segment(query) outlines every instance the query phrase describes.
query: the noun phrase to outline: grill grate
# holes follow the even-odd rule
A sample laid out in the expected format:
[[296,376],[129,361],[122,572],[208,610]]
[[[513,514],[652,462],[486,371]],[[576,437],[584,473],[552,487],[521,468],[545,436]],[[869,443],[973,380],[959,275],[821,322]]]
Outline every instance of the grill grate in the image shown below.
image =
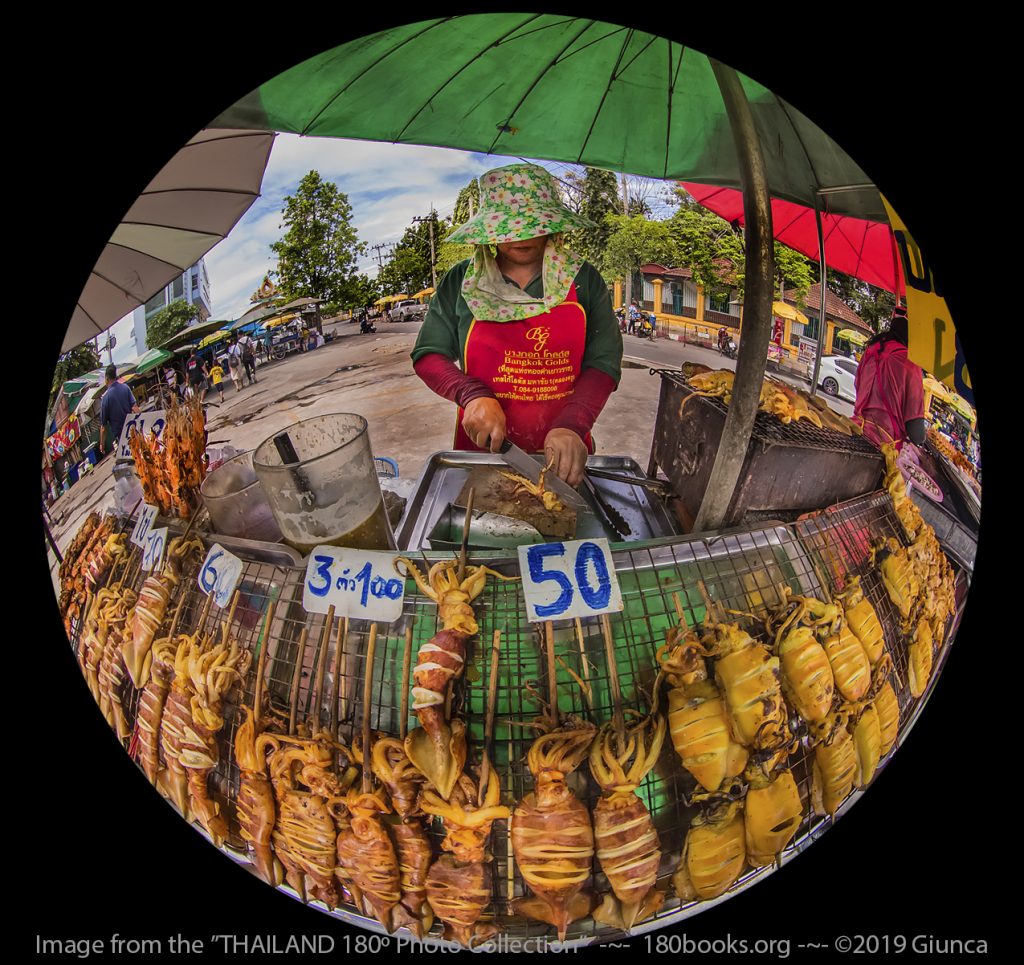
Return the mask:
[[[779,419],[758,409],[752,431],[752,438],[763,443],[866,454],[877,456],[879,451],[862,437],[852,436],[824,427],[820,428],[805,419],[796,420],[787,424],[782,423]],[[689,393],[695,392],[693,388],[680,371],[673,370],[651,370]],[[720,398],[709,396],[697,396],[698,401],[713,408],[724,416],[729,409]]]
[[[903,534],[887,494],[876,493],[801,519],[798,524],[624,549],[613,554],[622,592],[624,611],[611,615],[613,650],[625,708],[647,712],[657,672],[656,651],[676,622],[675,593],[691,627],[703,622],[705,607],[697,584],[702,580],[712,599],[727,609],[760,615],[778,601],[782,584],[796,593],[821,596],[841,589],[850,574],[857,573],[882,622],[899,684],[902,738],[925,701],[907,701],[906,654],[896,614],[869,562],[872,542]],[[306,614],[300,603],[304,569],[246,561],[232,633],[253,656],[244,688],[225,701],[226,725],[219,735],[219,762],[208,785],[229,821],[228,851],[245,855],[233,804],[240,784],[232,747],[242,702],[252,705],[259,648],[267,644],[267,685],[275,712],[287,715],[300,634],[306,629],[298,703],[299,721],[314,713],[312,692],[321,649],[327,647],[321,718],[326,725],[332,695],[339,699],[339,738],[348,745],[359,740],[363,683],[369,669],[373,672],[372,728],[398,735],[405,629],[412,627],[412,654],[440,628],[437,607],[408,580],[402,618],[389,626],[378,625],[375,666],[366,668],[367,622],[351,621],[344,639],[341,678],[333,680],[338,621],[328,634],[325,616]],[[503,802],[512,806],[534,788],[525,760],[534,733],[519,725],[540,716],[549,687],[540,626],[528,623],[519,583],[490,579],[474,606],[481,633],[469,642],[466,667],[452,706],[466,721],[471,765],[480,762],[493,629],[502,632],[492,763],[501,777]],[[667,739],[665,749],[639,789],[660,837],[662,853],[657,886],[671,894],[656,917],[634,928],[634,934],[659,928],[707,908],[711,902],[683,903],[672,895],[671,881],[696,807],[688,804],[696,785]],[[559,711],[603,723],[612,717],[611,683],[599,619],[553,623]],[[491,841],[493,902],[483,917],[502,926],[508,935],[523,938],[554,934],[545,924],[510,915],[510,900],[528,893],[515,865],[506,822],[495,822]],[[798,730],[799,744],[789,759],[805,811],[801,827],[782,857],[783,863],[818,838],[832,820],[810,812],[812,752]],[[181,594],[185,597],[178,632],[194,629],[206,599],[197,588],[195,563],[181,581],[168,608],[163,633]],[[566,938],[584,944],[622,936],[588,918],[571,925]],[[568,783],[591,810],[600,794],[585,762]],[[140,694],[126,681],[123,708],[134,729]],[[380,926],[346,904],[334,914],[378,932]],[[124,576],[141,585],[140,554],[133,548]],[[772,871],[772,867],[747,871],[725,897]],[[595,859],[591,889],[601,895],[611,890]],[[958,574],[958,623],[967,589],[967,574]],[[514,574],[514,559],[487,560],[489,567]],[[263,640],[266,611],[273,600],[276,610],[267,641]],[[206,631],[214,630],[226,614],[214,608],[207,620]],[[946,656],[955,626],[935,664],[932,687]],[[443,830],[439,822],[429,830],[438,855]],[[574,681],[573,674],[590,684],[590,700]],[[423,562],[446,558],[431,553]]]

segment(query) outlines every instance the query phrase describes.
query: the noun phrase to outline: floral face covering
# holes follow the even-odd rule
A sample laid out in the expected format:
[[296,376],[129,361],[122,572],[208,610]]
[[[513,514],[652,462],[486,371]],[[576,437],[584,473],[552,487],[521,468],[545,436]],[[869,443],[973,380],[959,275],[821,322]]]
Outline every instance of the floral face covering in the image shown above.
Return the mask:
[[561,235],[551,235],[545,248],[541,275],[544,295],[538,299],[505,280],[498,268],[495,257],[487,245],[477,245],[473,263],[467,269],[462,285],[462,294],[474,317],[481,320],[502,322],[526,319],[548,312],[564,301],[575,278],[585,260],[564,247]]

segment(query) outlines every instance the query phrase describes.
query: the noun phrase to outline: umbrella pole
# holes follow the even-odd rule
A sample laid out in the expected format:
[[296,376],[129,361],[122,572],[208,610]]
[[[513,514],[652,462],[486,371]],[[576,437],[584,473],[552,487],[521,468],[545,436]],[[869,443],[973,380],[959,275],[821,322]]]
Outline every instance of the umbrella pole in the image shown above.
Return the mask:
[[744,463],[758,406],[766,365],[767,346],[771,336],[774,264],[772,215],[764,160],[749,104],[735,70],[709,58],[724,101],[737,151],[744,201],[746,273],[746,304],[732,396],[712,471],[694,525],[694,532],[716,529],[724,523]]
[[810,395],[815,397],[817,389],[820,366],[824,346],[825,334],[827,330],[826,313],[826,275],[827,269],[825,253],[825,248],[819,198],[816,193],[815,198],[815,215],[817,232],[819,244],[819,278],[820,296],[819,323],[816,354],[812,373]]

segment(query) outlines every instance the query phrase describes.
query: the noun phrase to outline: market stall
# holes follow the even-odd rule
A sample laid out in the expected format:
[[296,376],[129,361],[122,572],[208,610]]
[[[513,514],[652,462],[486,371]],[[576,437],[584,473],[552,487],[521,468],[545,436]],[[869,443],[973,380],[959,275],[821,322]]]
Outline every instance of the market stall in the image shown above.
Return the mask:
[[[358,926],[479,945],[496,936],[546,936],[580,946],[665,927],[726,899],[787,863],[849,809],[890,759],[922,711],[955,637],[971,576],[971,560],[940,545],[908,495],[894,457],[869,459],[840,432],[810,427],[846,440],[824,458],[856,458],[871,464],[861,491],[710,533],[682,535],[670,507],[677,481],[652,481],[630,460],[592,456],[593,476],[569,537],[543,538],[488,527],[488,494],[508,467],[491,454],[439,453],[426,465],[394,527],[396,550],[318,545],[305,557],[294,546],[225,533],[207,519],[205,482],[230,467],[205,472],[195,405],[168,416],[162,444],[132,444],[150,496],[168,487],[166,507],[87,520],[61,564],[61,611],[85,679],[124,747],[173,806],[227,856],[287,893]],[[315,474],[313,448],[329,430],[299,428],[264,444],[281,455],[279,471],[326,508],[328,488]],[[751,717],[733,687],[736,667],[770,660],[760,712]],[[711,763],[695,752],[692,708],[723,714]],[[540,525],[551,494],[540,481],[537,493],[522,485],[501,497]],[[817,693],[795,668],[794,656],[814,651],[829,669],[828,693]],[[181,479],[163,481],[160,456],[169,443],[191,468]],[[728,866],[712,875],[708,849],[729,846]],[[359,478],[368,505],[379,501],[377,478]],[[566,827],[583,836],[569,858]],[[256,449],[256,472],[274,460]]]

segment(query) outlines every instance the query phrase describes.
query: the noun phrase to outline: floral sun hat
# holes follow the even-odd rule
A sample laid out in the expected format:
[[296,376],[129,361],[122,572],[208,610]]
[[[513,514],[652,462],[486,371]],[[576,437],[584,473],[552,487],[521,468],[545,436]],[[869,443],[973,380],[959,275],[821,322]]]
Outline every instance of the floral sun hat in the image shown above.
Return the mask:
[[574,213],[563,205],[555,180],[547,170],[537,165],[526,163],[518,163],[488,171],[480,177],[480,209],[478,213],[453,232],[446,240],[455,243],[482,245],[529,240],[543,235],[556,234],[577,228],[594,227],[594,223],[585,217]]

